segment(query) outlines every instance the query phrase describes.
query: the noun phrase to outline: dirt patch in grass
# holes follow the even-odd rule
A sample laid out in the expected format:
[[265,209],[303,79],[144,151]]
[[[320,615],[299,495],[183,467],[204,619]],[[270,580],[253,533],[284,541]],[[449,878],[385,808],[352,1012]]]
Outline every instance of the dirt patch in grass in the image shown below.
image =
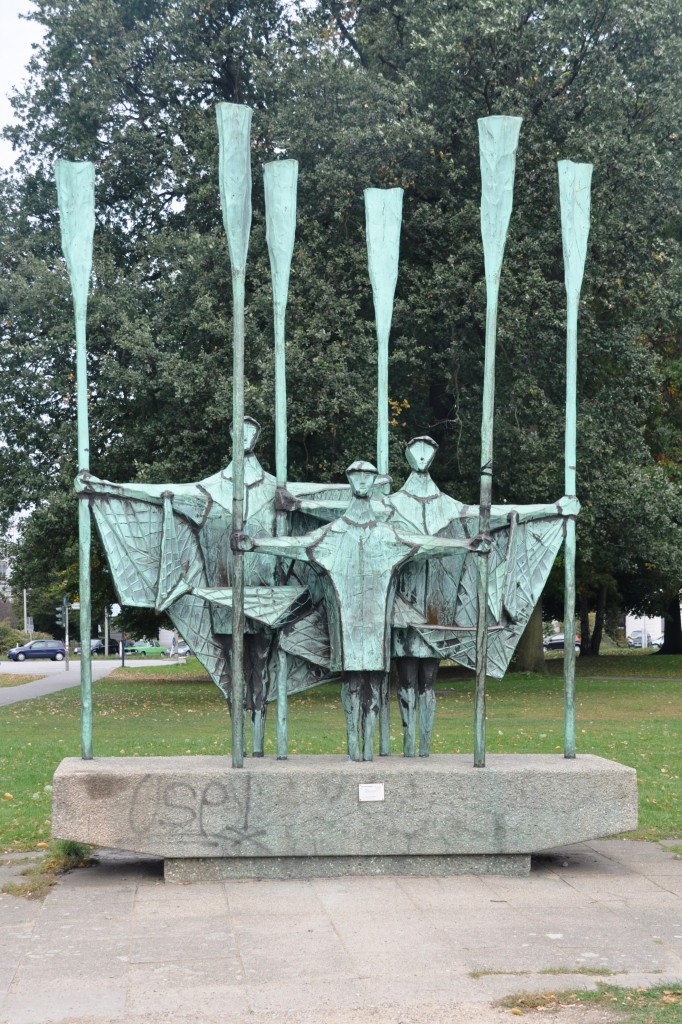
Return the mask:
[[11,673],[0,673],[0,688],[11,687],[25,684],[26,683],[32,682],[42,677],[38,675],[27,675]]
[[13,877],[2,885],[1,891],[9,895],[33,899],[43,899],[58,880],[59,876],[68,871],[86,866],[92,862],[92,847],[69,840],[53,842],[40,858],[30,857],[12,859],[6,858],[3,863],[9,866]]
[[[495,1005],[505,1008],[514,1016],[542,1015],[543,1019],[553,1013],[559,1020],[568,1022],[572,1018],[563,1016],[563,1011],[573,1007],[596,1012],[605,1012],[606,1016],[592,1016],[590,1020],[620,1021],[624,1024],[678,1024],[682,1016],[682,985],[671,985],[631,989],[602,984],[590,991],[552,991],[541,993],[522,992],[498,1001]],[[576,1016],[575,1020],[588,1020]]]

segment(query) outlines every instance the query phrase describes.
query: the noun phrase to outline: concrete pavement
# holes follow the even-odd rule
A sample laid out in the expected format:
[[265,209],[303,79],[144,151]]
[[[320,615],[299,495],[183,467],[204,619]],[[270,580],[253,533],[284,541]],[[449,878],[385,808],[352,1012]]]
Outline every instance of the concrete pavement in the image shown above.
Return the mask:
[[[663,844],[608,839],[577,845],[536,857],[529,878],[459,876],[447,878],[354,877],[297,881],[234,881],[179,885],[163,882],[161,861],[100,850],[98,865],[66,875],[41,904],[0,895],[0,1024],[242,1024],[247,1021],[294,1024],[500,1024],[511,1019],[509,1011],[490,1006],[493,1001],[513,992],[592,988],[602,981],[630,987],[682,982],[682,860]],[[570,1007],[554,1018],[559,1024],[613,1020],[607,1011]]]
[[[52,693],[80,685],[80,661],[71,661],[67,671],[64,662],[56,662],[35,660],[18,663],[6,661],[0,663],[0,674],[22,674],[43,677],[30,682],[9,687],[0,687],[0,707]],[[93,682],[105,677],[116,669],[121,667],[121,661],[92,658],[92,674]],[[161,666],[171,664],[168,659],[126,659],[126,666],[132,668],[150,666]]]

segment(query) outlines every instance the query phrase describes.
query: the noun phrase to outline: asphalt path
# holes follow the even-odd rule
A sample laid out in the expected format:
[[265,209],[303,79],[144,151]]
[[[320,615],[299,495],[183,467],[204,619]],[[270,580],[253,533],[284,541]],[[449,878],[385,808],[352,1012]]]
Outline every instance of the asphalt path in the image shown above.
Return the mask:
[[[38,675],[42,677],[26,683],[8,687],[0,687],[0,707],[22,701],[36,698],[80,685],[80,661],[71,661],[68,671],[64,662],[36,661],[26,661],[22,663],[5,661],[0,663],[0,675],[10,674],[34,676]],[[104,678],[116,669],[121,667],[120,660],[92,659],[92,676],[93,682]],[[126,667],[135,668],[150,666],[162,666],[172,664],[168,659],[141,659],[126,659]]]

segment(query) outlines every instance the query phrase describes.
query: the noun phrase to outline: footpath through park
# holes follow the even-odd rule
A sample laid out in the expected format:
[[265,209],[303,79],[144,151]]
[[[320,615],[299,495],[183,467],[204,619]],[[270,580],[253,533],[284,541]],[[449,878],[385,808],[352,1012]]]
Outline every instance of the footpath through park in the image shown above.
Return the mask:
[[[601,981],[627,987],[673,984],[682,981],[682,862],[670,844],[612,839],[581,844],[535,857],[530,877],[358,877],[287,881],[230,881],[180,885],[163,882],[161,861],[101,850],[96,865],[66,874],[42,902],[0,895],[0,1024],[238,1024],[255,1021],[273,1024],[496,1024],[514,1019],[509,1010],[492,1004],[501,997],[523,991],[543,992],[595,987]],[[560,1024],[596,1024],[617,1019],[608,1011],[575,1004],[545,1016]],[[0,883],[20,870],[21,855],[1,858]]]
[[[0,663],[0,683],[2,674],[12,674],[42,677],[26,683],[4,688],[0,685],[0,707],[57,692],[80,685],[80,661],[72,660],[67,671],[64,662],[54,663],[48,661],[15,663],[7,661]],[[102,679],[122,665],[118,660],[92,659],[92,674],[93,682]],[[163,660],[134,659],[126,661],[126,665],[132,668],[150,666],[160,666],[169,663]]]

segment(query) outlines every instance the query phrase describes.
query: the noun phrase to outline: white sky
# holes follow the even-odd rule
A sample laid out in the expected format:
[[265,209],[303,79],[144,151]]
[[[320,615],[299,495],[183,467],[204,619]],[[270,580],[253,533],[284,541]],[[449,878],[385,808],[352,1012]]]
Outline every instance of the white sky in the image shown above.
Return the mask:
[[[20,20],[19,15],[29,13],[34,9],[31,0],[0,0],[0,126],[5,127],[12,119],[12,111],[7,97],[13,87],[19,85],[25,78],[25,67],[32,54],[31,43],[39,41],[42,32],[35,23]],[[0,169],[6,169],[14,162],[14,156],[10,143],[0,139]]]

